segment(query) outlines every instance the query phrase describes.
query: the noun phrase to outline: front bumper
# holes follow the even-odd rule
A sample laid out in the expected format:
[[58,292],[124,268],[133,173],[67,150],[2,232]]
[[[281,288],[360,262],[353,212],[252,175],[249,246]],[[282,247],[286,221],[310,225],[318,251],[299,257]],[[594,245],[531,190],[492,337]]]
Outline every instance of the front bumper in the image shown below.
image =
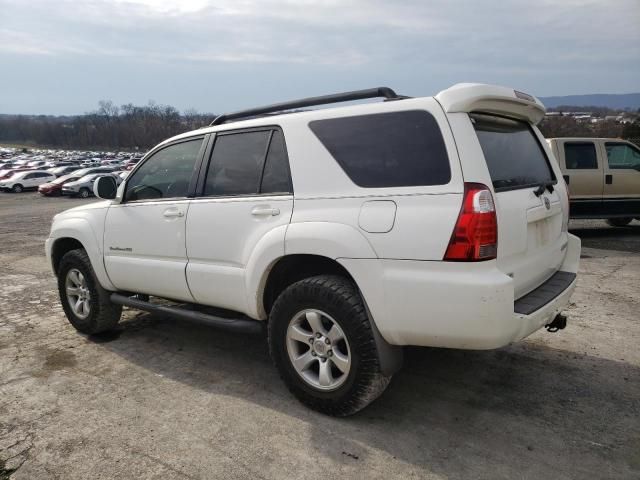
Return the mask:
[[[512,278],[498,270],[494,262],[463,263],[451,262],[426,262],[406,260],[383,260],[339,259],[355,279],[367,304],[378,329],[387,342],[393,345],[408,345],[471,349],[489,349],[498,348],[522,339],[549,323],[567,306],[576,285],[575,277],[566,287],[546,303],[528,314],[516,313],[513,283]],[[567,254],[559,270],[577,274],[580,252],[580,238],[568,234]]]

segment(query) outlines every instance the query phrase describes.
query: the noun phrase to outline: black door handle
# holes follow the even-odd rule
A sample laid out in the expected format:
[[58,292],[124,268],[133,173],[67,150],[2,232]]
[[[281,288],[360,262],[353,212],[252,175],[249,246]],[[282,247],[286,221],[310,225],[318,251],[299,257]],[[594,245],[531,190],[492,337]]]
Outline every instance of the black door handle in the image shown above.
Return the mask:
[[612,176],[611,174],[607,174],[606,176],[605,174],[605,183],[609,185],[612,184]]

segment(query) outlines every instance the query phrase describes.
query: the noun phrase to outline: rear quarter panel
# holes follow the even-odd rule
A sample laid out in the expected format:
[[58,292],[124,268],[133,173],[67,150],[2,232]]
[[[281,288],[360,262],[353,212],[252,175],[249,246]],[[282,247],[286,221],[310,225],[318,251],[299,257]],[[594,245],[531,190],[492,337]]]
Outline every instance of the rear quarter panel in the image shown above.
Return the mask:
[[[352,181],[308,126],[308,122],[282,122],[291,162],[291,171],[295,194],[295,205],[291,223],[293,228],[295,224],[307,222],[325,222],[348,225],[364,237],[376,256],[382,258],[431,260],[442,260],[459,212],[464,187],[462,173],[455,143],[447,118],[439,104],[432,97],[365,105],[337,111],[315,112],[311,120],[407,110],[426,110],[434,116],[442,133],[450,164],[451,178],[447,184],[441,185],[382,188],[361,188]],[[369,228],[361,222],[363,207],[367,208],[375,201],[393,202],[396,210],[385,228]],[[343,254],[335,253],[341,257],[354,256],[353,249],[345,248]],[[364,250],[357,258],[366,258],[370,253]]]

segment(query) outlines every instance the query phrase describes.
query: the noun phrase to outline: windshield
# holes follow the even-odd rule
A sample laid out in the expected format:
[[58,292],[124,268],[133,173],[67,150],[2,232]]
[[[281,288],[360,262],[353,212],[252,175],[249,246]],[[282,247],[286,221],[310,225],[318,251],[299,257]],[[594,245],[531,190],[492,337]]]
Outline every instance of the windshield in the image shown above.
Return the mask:
[[555,183],[556,179],[551,169],[549,162],[530,125],[526,122],[489,115],[481,114],[470,114],[475,130],[488,166],[493,185],[496,191],[503,191],[538,186],[544,183]]
[[105,174],[89,174],[81,177],[78,181],[81,182],[86,182],[90,181],[98,176],[103,175]]
[[66,175],[60,177],[50,183],[56,184],[60,184],[77,180],[80,177],[78,177],[74,175]]

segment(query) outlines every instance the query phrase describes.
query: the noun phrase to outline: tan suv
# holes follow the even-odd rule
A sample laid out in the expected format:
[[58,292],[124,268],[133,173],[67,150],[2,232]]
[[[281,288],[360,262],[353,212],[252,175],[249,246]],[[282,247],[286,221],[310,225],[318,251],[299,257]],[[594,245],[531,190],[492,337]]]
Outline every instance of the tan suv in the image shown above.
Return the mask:
[[640,219],[640,148],[629,142],[618,139],[588,138],[553,138],[547,140],[557,158],[565,181],[569,187],[570,197],[570,218],[605,218],[611,226],[624,226],[631,222],[633,218]]

